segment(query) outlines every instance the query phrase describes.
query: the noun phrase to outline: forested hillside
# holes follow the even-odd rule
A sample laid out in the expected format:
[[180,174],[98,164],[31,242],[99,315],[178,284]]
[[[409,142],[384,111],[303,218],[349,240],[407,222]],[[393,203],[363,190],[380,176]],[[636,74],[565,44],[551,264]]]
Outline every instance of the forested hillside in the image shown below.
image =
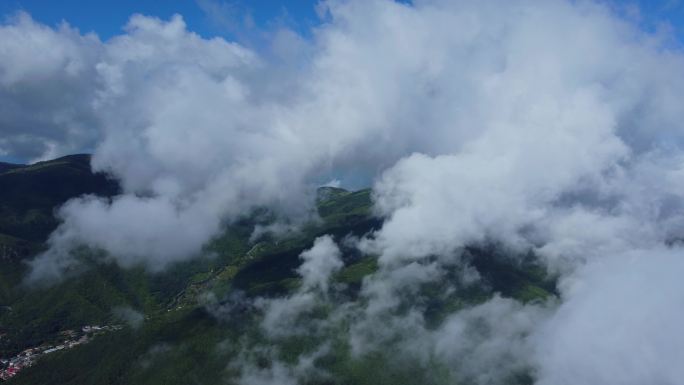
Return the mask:
[[[115,182],[89,171],[88,156],[72,156],[28,166],[7,167],[0,175],[2,218],[2,274],[1,355],[8,358],[27,348],[58,343],[66,333],[91,325],[114,325],[118,328],[96,336],[86,344],[44,355],[10,381],[19,384],[205,384],[228,383],[242,372],[238,364],[247,358],[266,368],[281,362],[294,365],[326,344],[326,351],[315,359],[336,378],[311,377],[311,383],[360,384],[451,383],[452,379],[438,363],[406,365],[392,359],[392,348],[356,357],[351,354],[345,322],[337,319],[335,328],[317,336],[313,325],[336,312],[335,307],[356,306],[363,279],[378,270],[376,256],[362,254],[355,248],[345,246],[345,239],[360,237],[380,227],[382,220],[373,216],[370,190],[351,191],[329,187],[318,189],[317,215],[298,230],[254,237],[255,227],[272,224],[273,216],[263,209],[234,223],[227,224],[222,234],[209,243],[198,258],[176,264],[161,272],[151,273],[142,266],[125,269],[108,260],[103,252],[84,247],[77,251],[81,269],[55,286],[38,287],[21,283],[27,268],[25,262],[44,249],[47,236],[56,226],[55,209],[69,198],[85,194],[112,196],[118,192]],[[493,245],[477,245],[462,251],[463,257],[480,278],[476,284],[467,283],[460,266],[454,266],[441,280],[424,283],[419,292],[407,297],[407,307],[418,302],[427,326],[435,329],[454,311],[481,303],[495,296],[509,297],[524,302],[544,300],[555,292],[555,285],[535,263],[533,256],[509,256]],[[338,242],[344,266],[332,273],[329,291],[319,298],[315,307],[296,316],[299,324],[312,328],[310,333],[295,333],[269,340],[267,353],[261,345],[269,339],[260,326],[267,316],[262,304],[302,296],[301,255],[325,235]],[[530,376],[523,370],[511,383],[528,383]],[[449,289],[455,284],[461,287],[457,292]]]

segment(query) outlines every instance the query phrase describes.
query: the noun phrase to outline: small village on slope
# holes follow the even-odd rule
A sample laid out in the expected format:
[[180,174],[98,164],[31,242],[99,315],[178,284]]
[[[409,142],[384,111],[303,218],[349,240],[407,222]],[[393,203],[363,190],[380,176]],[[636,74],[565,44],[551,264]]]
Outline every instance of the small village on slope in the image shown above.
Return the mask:
[[13,357],[7,358],[0,358],[0,381],[6,381],[18,374],[22,370],[33,365],[41,358],[45,355],[59,351],[72,348],[89,342],[96,336],[108,332],[122,329],[122,325],[107,325],[103,326],[95,325],[82,326],[81,330],[66,330],[59,333],[64,339],[62,343],[57,345],[45,344],[38,346],[25,349]]

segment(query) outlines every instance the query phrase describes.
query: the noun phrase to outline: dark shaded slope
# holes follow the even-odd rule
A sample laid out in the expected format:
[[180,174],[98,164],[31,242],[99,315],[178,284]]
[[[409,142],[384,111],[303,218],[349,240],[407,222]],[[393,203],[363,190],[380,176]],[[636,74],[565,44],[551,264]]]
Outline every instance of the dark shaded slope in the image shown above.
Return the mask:
[[25,167],[25,165],[9,163],[5,162],[0,162],[0,174],[4,172],[9,170],[18,168]]
[[111,196],[117,194],[119,190],[118,184],[103,174],[95,174],[90,169],[90,155],[81,154],[67,156],[50,161],[40,162],[26,166],[13,165],[0,167],[0,233],[34,242],[42,242],[57,227],[57,221],[52,212],[69,199],[86,194],[93,194],[103,196]]

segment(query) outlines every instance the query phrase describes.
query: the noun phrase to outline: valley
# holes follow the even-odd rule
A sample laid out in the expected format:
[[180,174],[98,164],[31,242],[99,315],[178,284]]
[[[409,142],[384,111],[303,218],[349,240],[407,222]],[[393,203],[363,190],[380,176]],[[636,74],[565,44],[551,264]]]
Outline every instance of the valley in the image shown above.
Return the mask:
[[[215,383],[238,375],[232,364],[241,355],[259,345],[263,337],[259,325],[264,315],[258,304],[301,296],[302,279],[297,272],[302,252],[312,247],[315,239],[328,235],[339,243],[344,266],[331,276],[331,291],[321,303],[323,313],[300,314],[300,321],[313,328],[309,337],[297,333],[270,342],[277,350],[276,356],[260,358],[267,367],[272,359],[293,363],[315,350],[322,341],[334,346],[321,360],[321,365],[336,374],[339,383],[401,383],[405,369],[431,383],[441,382],[431,376],[429,367],[395,368],[385,353],[377,352],[354,358],[350,353],[345,328],[316,336],[314,331],[317,320],[333,317],[335,306],[354,306],[363,299],[363,280],[379,271],[376,257],[345,246],[345,239],[363,236],[380,227],[382,220],[373,215],[370,190],[351,191],[326,187],[318,190],[317,217],[298,230],[276,236],[266,234],[255,240],[252,235],[256,226],[269,224],[274,219],[265,211],[227,225],[222,234],[211,241],[197,258],[175,264],[161,272],[147,272],[144,267],[122,268],[87,247],[78,251],[82,270],[53,286],[36,288],[22,282],[27,270],[26,261],[45,248],[43,241],[57,222],[52,215],[56,207],[71,196],[90,193],[112,196],[118,191],[109,180],[81,168],[82,157],[63,159],[37,166],[10,169],[0,174],[0,185],[14,185],[1,199],[6,214],[1,229],[2,270],[1,356],[23,370],[16,376],[4,375],[16,384],[55,383],[86,384],[160,384]],[[480,245],[463,251],[464,263],[476,270],[479,277],[476,284],[461,282],[461,265],[454,265],[441,280],[421,285],[420,291],[407,298],[407,306],[419,306],[429,328],[437,328],[455,311],[477,305],[495,296],[511,298],[522,302],[543,301],[556,295],[554,280],[548,278],[532,256],[511,258],[493,245]],[[78,334],[65,343],[61,338],[87,325],[122,325],[105,327],[108,333]],[[115,311],[122,308],[140,319],[133,325]],[[42,204],[16,206],[13,196]],[[50,190],[35,187],[48,182],[55,188]],[[527,383],[524,375],[510,383]],[[51,191],[64,191],[63,195],[54,195]]]

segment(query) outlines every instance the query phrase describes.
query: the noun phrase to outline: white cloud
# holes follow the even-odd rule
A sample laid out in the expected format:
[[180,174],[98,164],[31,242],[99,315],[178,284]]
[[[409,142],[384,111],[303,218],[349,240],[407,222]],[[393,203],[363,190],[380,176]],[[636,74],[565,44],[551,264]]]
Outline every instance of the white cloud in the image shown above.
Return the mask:
[[684,301],[680,276],[684,270],[684,260],[681,248],[669,249],[657,250],[637,250],[625,254],[608,256],[599,261],[592,261],[566,282],[566,299],[556,314],[535,333],[538,347],[537,358],[540,370],[539,384],[594,384],[601,383],[634,384],[652,383],[657,384],[678,384],[684,374],[678,359],[684,354],[684,338],[678,331],[684,319],[684,313],[678,305]]
[[91,149],[98,137],[100,121],[91,103],[95,94],[95,75],[94,66],[101,51],[101,43],[95,35],[81,35],[67,24],[63,24],[55,30],[35,22],[26,13],[18,13],[4,25],[0,24],[0,82],[0,127],[2,134],[0,141],[0,152],[15,159],[39,160]]
[[331,236],[323,236],[316,239],[312,248],[303,252],[300,257],[304,261],[297,270],[302,277],[304,288],[312,289],[317,288],[325,292],[328,290],[328,284],[331,274],[341,269],[344,265],[340,258],[341,253]]
[[115,317],[124,322],[129,326],[134,329],[139,329],[143,325],[145,318],[144,314],[137,311],[130,307],[115,307],[112,311]]
[[432,342],[435,355],[446,362],[456,375],[478,384],[491,384],[506,383],[512,376],[530,370],[530,357],[534,351],[534,345],[529,339],[537,324],[546,317],[544,309],[536,306],[524,306],[513,300],[496,297],[490,301],[450,316],[438,330],[431,334]]
[[[318,8],[327,18],[308,42],[286,33],[273,47],[296,46],[303,60],[276,53],[277,61],[220,38],[204,39],[187,30],[180,16],[167,21],[134,15],[124,34],[105,43],[68,28],[50,29],[22,16],[0,28],[0,53],[14,59],[0,63],[0,98],[21,107],[0,114],[9,135],[0,141],[0,152],[35,157],[96,143],[93,167],[120,177],[126,194],[109,202],[87,197],[72,201],[59,212],[65,223],[51,238],[52,249],[34,264],[36,275],[70,266],[70,247],[83,242],[105,250],[121,264],[160,266],[192,256],[219,230],[221,224],[263,205],[293,216],[306,214],[316,182],[340,175],[361,174],[376,177],[374,192],[378,213],[387,219],[381,230],[360,242],[363,250],[380,255],[380,271],[364,283],[362,294],[368,301],[353,329],[361,351],[366,338],[425,333],[424,320],[415,312],[391,319],[382,329],[376,321],[398,307],[401,294],[443,277],[443,264],[454,263],[454,251],[470,243],[495,240],[515,250],[533,249],[568,282],[584,282],[589,291],[563,286],[560,312],[551,317],[535,347],[544,354],[528,364],[538,368],[541,383],[562,383],[578,369],[585,383],[606,382],[609,374],[625,375],[624,382],[672,383],[680,374],[674,361],[651,357],[679,353],[684,342],[666,336],[681,315],[676,296],[640,296],[633,283],[650,284],[649,293],[678,291],[674,275],[681,272],[678,253],[662,245],[681,237],[684,213],[682,143],[684,55],[665,49],[657,36],[648,35],[598,3],[566,1],[467,1],[421,0],[408,4],[383,0],[327,1]],[[500,342],[542,321],[542,311],[497,299],[475,310],[503,332],[472,345],[484,361],[497,365]],[[340,265],[320,257],[315,246],[301,271],[315,287]],[[430,346],[410,345],[417,350],[438,350],[444,358],[461,352],[435,342]],[[516,321],[512,330],[495,321],[510,314]],[[34,98],[43,83],[45,95],[64,94],[64,98]],[[29,59],[44,51],[52,60],[44,63]],[[444,335],[461,336],[456,320]],[[638,297],[627,306],[622,292]],[[531,351],[521,337],[521,351]]]
[[327,297],[331,275],[341,269],[344,265],[340,258],[341,253],[331,236],[323,236],[316,239],[313,246],[301,253],[300,258],[304,261],[297,270],[302,280],[301,285],[294,294],[281,299],[262,299],[256,303],[263,309],[264,317],[261,327],[271,336],[280,336],[301,333],[313,333],[311,324],[298,322],[301,315],[310,311]]

